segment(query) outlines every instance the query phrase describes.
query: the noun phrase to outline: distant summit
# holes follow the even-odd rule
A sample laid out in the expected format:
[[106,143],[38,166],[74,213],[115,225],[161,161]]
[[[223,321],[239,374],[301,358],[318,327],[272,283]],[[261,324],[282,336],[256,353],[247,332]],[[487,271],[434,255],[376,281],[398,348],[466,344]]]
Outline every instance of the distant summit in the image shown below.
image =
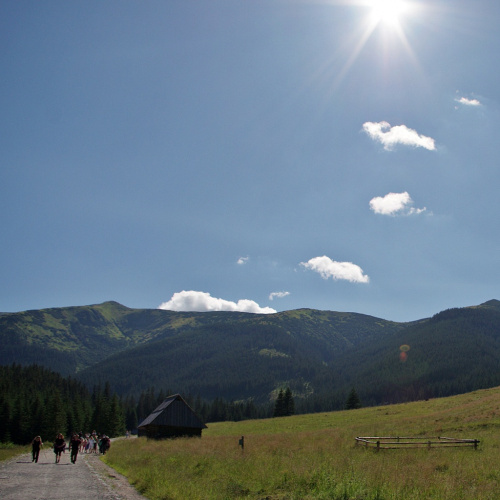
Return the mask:
[[484,307],[489,307],[493,308],[498,309],[500,310],[500,301],[495,299],[492,299],[480,305]]

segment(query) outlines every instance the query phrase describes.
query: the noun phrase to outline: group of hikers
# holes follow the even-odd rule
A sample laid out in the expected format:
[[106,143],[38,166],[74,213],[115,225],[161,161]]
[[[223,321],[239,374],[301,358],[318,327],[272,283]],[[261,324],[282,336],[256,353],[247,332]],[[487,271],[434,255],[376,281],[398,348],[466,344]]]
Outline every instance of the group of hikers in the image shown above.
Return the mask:
[[[79,452],[86,453],[97,453],[98,448],[100,453],[104,454],[109,450],[111,442],[109,437],[103,434],[99,437],[94,430],[91,434],[75,433],[72,436],[68,444],[68,448],[70,451],[70,458],[72,463],[75,464]],[[60,463],[61,454],[65,452],[67,444],[62,433],[58,433],[53,444],[53,450],[55,454],[55,463]],[[43,443],[40,436],[36,436],[32,442],[32,462],[38,463],[39,456]]]

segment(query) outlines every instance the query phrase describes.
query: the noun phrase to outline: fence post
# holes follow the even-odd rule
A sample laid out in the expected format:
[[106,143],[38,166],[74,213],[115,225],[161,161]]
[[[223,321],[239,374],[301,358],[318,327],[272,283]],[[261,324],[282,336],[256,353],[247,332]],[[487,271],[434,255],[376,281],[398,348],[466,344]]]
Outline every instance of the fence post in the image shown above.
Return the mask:
[[380,449],[380,441],[377,441],[377,453]]
[[428,448],[430,451],[431,447],[431,441],[428,441]]

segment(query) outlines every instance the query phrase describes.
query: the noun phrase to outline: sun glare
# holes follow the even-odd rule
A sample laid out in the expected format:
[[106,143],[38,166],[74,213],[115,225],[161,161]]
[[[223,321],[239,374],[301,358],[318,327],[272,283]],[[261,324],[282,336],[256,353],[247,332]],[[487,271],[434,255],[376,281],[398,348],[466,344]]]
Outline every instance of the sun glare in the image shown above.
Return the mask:
[[408,5],[404,0],[370,0],[371,12],[372,19],[374,24],[382,23],[393,27],[399,25],[401,18],[407,9]]
[[335,3],[351,5],[362,8],[362,16],[359,29],[353,35],[353,48],[345,64],[337,76],[335,86],[340,83],[353,65],[371,37],[377,32],[381,35],[381,39],[384,43],[384,52],[387,57],[393,48],[403,47],[407,52],[409,59],[413,61],[417,69],[419,65],[406,34],[407,29],[411,29],[411,25],[421,17],[423,8],[419,0],[329,0]]

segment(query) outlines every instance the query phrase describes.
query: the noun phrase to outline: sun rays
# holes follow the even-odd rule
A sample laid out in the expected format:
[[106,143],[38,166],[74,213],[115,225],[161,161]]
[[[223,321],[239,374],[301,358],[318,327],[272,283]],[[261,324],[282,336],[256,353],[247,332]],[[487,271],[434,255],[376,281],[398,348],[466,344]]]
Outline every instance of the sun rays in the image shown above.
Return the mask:
[[370,17],[371,15],[372,21],[375,25],[383,24],[388,27],[392,28],[396,28],[400,23],[401,18],[409,11],[409,4],[403,0],[369,0],[367,5],[371,10]]
[[352,48],[345,63],[335,79],[335,88],[341,83],[360,55],[369,40],[378,31],[383,39],[386,55],[390,53],[392,49],[404,47],[409,59],[413,61],[415,68],[419,66],[418,62],[409,42],[405,31],[407,27],[405,21],[411,21],[419,9],[417,2],[406,0],[355,0],[353,1],[342,1],[337,3],[361,8],[363,14],[360,18],[359,29],[354,33],[350,44]]

